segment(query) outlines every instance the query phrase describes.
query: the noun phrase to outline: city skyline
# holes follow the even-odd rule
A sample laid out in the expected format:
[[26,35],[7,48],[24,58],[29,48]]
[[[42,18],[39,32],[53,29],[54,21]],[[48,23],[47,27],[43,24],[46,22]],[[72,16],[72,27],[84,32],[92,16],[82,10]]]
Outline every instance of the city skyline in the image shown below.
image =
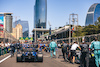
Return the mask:
[[15,28],[17,24],[21,24],[22,26],[23,31],[22,29],[23,37],[29,37],[29,26],[28,21],[25,21],[20,19],[14,22],[13,23],[13,27]]
[[[55,29],[55,27],[63,26],[69,23],[69,14],[74,13],[79,15],[79,25],[83,26],[84,24],[85,26],[85,21],[87,12],[90,6],[95,3],[100,3],[100,0],[94,0],[96,1],[92,0],[83,0],[85,1],[76,0],[78,1],[74,0],[75,1],[71,0],[62,0],[64,1],[60,0],[48,0],[47,3],[47,29],[49,29],[48,21],[50,21],[51,25],[52,25],[52,29]],[[8,0],[1,0],[0,5],[2,7],[0,11],[1,12],[12,12],[13,14],[13,16],[18,16],[19,16],[21,17],[17,19],[28,20],[30,29],[30,33],[33,33],[31,32],[33,29],[33,24],[34,12],[33,14],[34,10],[33,7],[35,4],[35,0],[29,0],[31,1],[24,0],[24,2],[23,4],[23,0],[13,0],[15,1],[11,0],[7,1]],[[15,18],[13,17],[13,23],[15,20]]]

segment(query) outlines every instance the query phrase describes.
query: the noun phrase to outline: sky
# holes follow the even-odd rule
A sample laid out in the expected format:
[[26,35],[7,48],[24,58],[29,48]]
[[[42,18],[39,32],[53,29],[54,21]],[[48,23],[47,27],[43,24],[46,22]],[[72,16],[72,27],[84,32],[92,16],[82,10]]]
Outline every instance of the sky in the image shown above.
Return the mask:
[[[78,24],[82,26],[86,25],[85,24],[86,15],[89,8],[92,4],[96,3],[100,3],[100,0],[47,0],[47,29],[49,29],[48,20],[52,26],[50,27],[53,29],[55,29],[56,26],[57,28],[61,26],[63,26],[69,23],[69,14],[75,13],[73,14],[78,14]],[[0,12],[9,12],[13,13],[13,22],[15,21],[15,17],[17,16],[17,20],[20,19],[24,21],[28,21],[29,25],[29,33],[32,34],[32,31],[34,27],[33,23],[34,25],[34,10],[35,0],[0,0]]]

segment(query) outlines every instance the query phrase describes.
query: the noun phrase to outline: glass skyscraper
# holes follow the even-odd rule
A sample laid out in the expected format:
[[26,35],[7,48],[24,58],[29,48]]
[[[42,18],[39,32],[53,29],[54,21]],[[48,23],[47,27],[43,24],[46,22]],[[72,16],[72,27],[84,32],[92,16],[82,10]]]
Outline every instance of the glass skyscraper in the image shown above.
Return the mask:
[[29,37],[29,28],[28,21],[24,21],[18,20],[19,21],[15,21],[13,24],[14,29],[17,24],[21,24],[22,26],[23,33],[23,37]]
[[34,28],[46,28],[47,14],[47,0],[36,0],[34,8]]
[[100,3],[96,3],[92,5],[89,9],[87,13],[85,24],[85,26],[86,26],[90,25],[88,24],[95,25],[95,21],[96,23],[99,16],[100,18]]

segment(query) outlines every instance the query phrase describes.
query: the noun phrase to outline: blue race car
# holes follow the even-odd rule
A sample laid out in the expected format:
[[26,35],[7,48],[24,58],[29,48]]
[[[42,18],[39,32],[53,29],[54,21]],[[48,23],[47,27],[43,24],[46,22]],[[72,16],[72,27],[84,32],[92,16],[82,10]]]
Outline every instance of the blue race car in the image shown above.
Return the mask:
[[34,61],[43,62],[43,55],[41,51],[38,51],[38,49],[33,47],[22,47],[22,50],[18,52],[17,51],[16,61],[19,62],[30,61],[28,62]]

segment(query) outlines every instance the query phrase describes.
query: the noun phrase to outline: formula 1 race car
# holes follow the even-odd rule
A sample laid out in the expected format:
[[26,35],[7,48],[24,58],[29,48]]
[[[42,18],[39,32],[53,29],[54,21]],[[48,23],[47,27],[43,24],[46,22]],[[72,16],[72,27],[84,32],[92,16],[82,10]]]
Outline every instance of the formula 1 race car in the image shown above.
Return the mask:
[[32,61],[39,62],[43,62],[43,55],[41,51],[38,51],[38,49],[33,47],[27,47],[29,48],[24,47],[24,49],[20,50],[22,51],[17,52],[16,59],[17,62],[22,62],[27,61],[31,62]]

